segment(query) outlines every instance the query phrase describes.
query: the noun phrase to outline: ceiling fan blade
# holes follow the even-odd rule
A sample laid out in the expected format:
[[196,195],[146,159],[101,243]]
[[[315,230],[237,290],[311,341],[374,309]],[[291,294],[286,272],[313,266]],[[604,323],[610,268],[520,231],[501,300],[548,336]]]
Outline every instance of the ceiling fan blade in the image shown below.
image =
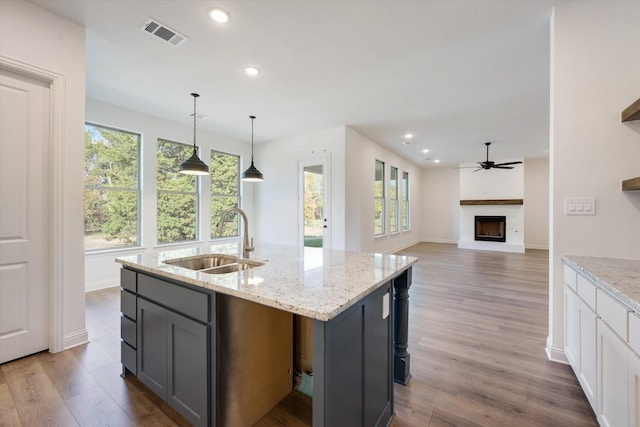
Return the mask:
[[479,168],[474,170],[471,172],[475,172],[485,169],[483,168]]
[[513,162],[509,162],[496,164],[493,166],[501,166],[510,165],[521,164],[524,162],[520,161],[515,161]]
[[494,165],[493,164],[492,168],[505,169],[512,169],[515,167],[511,166]]

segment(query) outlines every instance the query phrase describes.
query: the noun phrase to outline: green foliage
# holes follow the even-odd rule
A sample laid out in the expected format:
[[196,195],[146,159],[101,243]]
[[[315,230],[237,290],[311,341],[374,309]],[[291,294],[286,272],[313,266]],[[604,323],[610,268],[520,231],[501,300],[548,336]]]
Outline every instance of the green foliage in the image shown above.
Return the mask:
[[191,156],[193,148],[188,145],[162,140],[158,140],[157,147],[157,235],[158,243],[167,243],[192,240],[196,239],[197,182],[195,176],[178,174],[179,166]]
[[216,228],[223,211],[232,207],[239,207],[239,170],[240,160],[239,156],[213,151],[212,150],[211,160],[211,237],[235,237],[240,235],[239,230],[239,219],[237,214],[233,214],[226,217],[221,234],[217,234]]
[[[87,249],[134,245],[138,242],[137,212],[138,200],[138,167],[139,135],[91,125],[85,125],[84,173],[85,187],[84,207],[85,211],[85,238]],[[90,236],[99,234],[107,242],[90,242]]]

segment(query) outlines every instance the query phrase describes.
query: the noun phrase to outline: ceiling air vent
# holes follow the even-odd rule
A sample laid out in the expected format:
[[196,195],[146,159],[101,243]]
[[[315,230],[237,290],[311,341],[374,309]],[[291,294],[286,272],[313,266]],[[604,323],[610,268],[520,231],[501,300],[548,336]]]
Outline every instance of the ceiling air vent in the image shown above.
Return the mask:
[[174,46],[179,46],[187,40],[187,37],[168,27],[151,18],[149,18],[141,28],[141,30],[154,35]]

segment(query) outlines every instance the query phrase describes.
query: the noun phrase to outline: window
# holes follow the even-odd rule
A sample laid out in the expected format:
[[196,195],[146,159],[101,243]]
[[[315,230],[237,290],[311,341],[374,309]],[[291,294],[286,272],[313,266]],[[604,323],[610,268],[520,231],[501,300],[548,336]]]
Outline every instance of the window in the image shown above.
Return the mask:
[[232,207],[240,207],[240,157],[235,155],[220,152],[212,150],[211,155],[211,238],[224,237],[236,237],[240,235],[239,230],[239,218],[237,214],[230,215],[226,218],[221,234],[217,234],[216,227],[221,218],[222,211]]
[[410,227],[409,196],[409,176],[408,172],[403,172],[402,183],[402,229],[407,231]]
[[385,210],[385,179],[384,168],[385,166],[384,162],[376,160],[375,165],[374,200],[374,231],[375,235],[380,235],[385,233],[385,218],[384,214]]
[[139,165],[140,135],[128,132],[87,123],[85,127],[84,182],[84,206],[85,250],[95,250],[139,246],[139,208],[140,204]]
[[180,174],[178,172],[180,164],[192,156],[193,146],[159,139],[157,143],[157,239],[159,244],[171,243],[196,240],[197,229],[198,184],[196,176]]
[[390,183],[389,196],[390,202],[389,210],[390,233],[398,232],[398,226],[399,222],[398,215],[399,204],[398,195],[398,169],[392,166],[390,169]]

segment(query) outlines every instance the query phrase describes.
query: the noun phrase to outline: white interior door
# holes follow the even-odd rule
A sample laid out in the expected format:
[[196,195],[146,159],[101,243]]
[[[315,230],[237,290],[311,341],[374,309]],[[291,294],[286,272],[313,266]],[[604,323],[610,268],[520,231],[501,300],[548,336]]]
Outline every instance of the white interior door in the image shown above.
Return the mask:
[[49,240],[48,203],[50,110],[49,103],[50,91],[48,83],[0,69],[0,308],[0,363],[47,349],[49,345]]
[[330,181],[329,162],[327,157],[320,157],[299,161],[299,185],[300,237],[301,245],[309,247],[331,248],[330,235]]

